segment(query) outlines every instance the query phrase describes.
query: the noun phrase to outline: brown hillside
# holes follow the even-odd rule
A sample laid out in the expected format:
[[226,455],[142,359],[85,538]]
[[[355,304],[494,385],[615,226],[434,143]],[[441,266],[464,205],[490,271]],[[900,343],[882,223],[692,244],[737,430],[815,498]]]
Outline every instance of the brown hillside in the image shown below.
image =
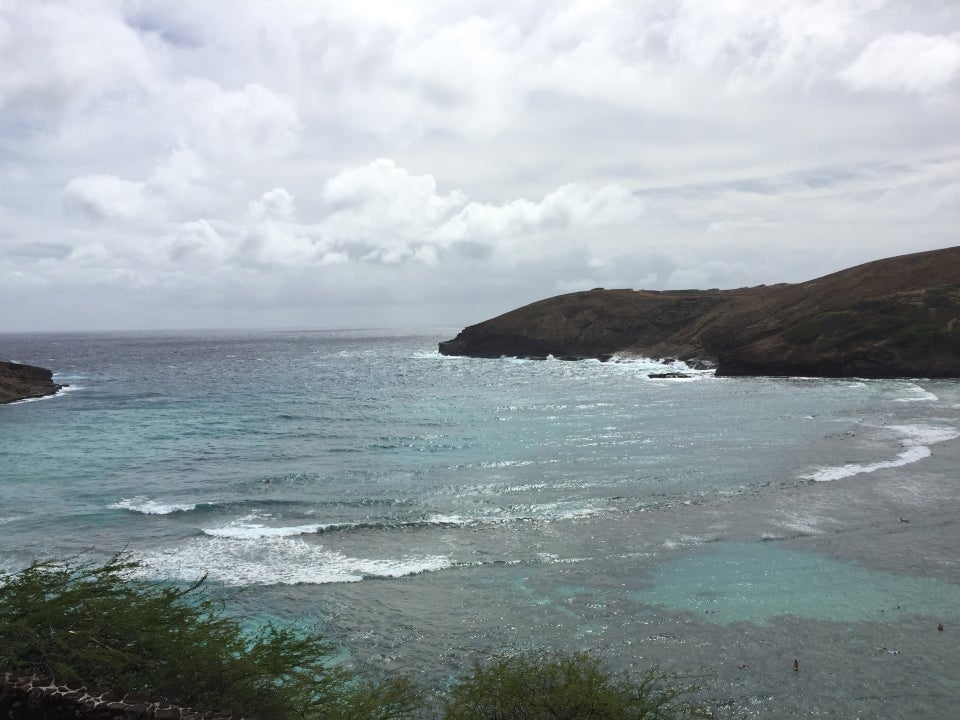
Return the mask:
[[600,289],[563,295],[534,303],[463,330],[455,339],[440,344],[441,353],[480,357],[519,356],[526,357],[605,358],[617,352],[718,362],[718,374],[892,377],[960,377],[960,247],[901,256],[868,263],[806,282],[732,290],[662,292]]

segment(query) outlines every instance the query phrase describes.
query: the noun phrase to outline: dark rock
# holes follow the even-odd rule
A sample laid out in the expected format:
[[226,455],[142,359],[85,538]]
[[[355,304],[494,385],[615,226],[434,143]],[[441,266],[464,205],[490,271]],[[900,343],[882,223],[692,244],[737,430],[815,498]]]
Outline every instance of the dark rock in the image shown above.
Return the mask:
[[123,702],[130,704],[137,704],[149,702],[150,700],[149,696],[143,693],[127,693],[123,698]]
[[597,290],[567,294],[539,301],[462,330],[454,339],[440,343],[440,352],[446,355],[597,358],[618,353],[681,359],[697,369],[716,367],[717,375],[767,375],[837,377],[960,377],[960,247],[882,259],[807,282],[725,290],[691,290],[669,291]]
[[667,372],[665,373],[652,373],[648,375],[649,378],[654,379],[681,379],[690,378],[691,375],[679,372]]
[[13,402],[24,399],[41,397],[54,394],[63,387],[52,381],[52,371],[43,368],[10,362],[0,361],[0,404]]

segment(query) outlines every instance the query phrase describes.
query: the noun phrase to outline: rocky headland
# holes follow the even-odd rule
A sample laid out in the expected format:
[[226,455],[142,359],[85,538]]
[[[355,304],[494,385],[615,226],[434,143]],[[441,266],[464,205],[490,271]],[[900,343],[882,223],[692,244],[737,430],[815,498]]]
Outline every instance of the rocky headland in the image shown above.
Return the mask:
[[63,387],[52,380],[52,372],[44,368],[29,365],[0,361],[0,404],[8,403],[31,398],[37,398],[54,394]]
[[441,354],[480,357],[514,356],[527,358],[608,359],[616,354],[675,359],[716,366],[717,375],[796,376],[887,378],[903,377],[960,378],[960,246],[878,260],[805,282],[727,290],[642,291],[594,289],[541,300],[464,329],[456,338],[439,344]]

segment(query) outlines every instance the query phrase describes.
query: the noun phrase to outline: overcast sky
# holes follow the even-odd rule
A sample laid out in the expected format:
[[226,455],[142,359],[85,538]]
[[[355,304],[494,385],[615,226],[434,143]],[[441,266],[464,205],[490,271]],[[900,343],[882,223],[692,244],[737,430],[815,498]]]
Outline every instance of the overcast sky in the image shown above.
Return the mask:
[[0,0],[0,331],[114,328],[464,326],[549,295],[600,286],[645,289],[714,288],[801,281],[873,259],[960,244],[960,2],[953,0],[650,0],[563,2],[548,0],[383,2],[134,0]]

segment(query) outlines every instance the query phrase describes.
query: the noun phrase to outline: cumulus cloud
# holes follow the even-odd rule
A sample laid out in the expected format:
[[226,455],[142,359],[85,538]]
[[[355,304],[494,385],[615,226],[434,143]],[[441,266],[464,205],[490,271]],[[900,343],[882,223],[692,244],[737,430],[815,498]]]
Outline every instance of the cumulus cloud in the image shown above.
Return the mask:
[[469,203],[433,233],[433,237],[445,243],[461,240],[496,242],[552,231],[574,229],[585,231],[607,225],[630,225],[638,220],[643,211],[643,202],[624,187],[608,186],[594,189],[582,184],[568,184],[557,189],[538,201],[518,199],[506,204]]
[[454,189],[447,193],[438,192],[436,181],[432,175],[414,176],[388,159],[382,158],[365,165],[345,169],[324,183],[318,197],[326,214],[323,224],[327,231],[342,242],[383,243],[395,239],[402,242],[420,239],[466,204],[466,198],[461,191]]
[[[390,265],[413,263],[436,268],[452,249],[454,257],[464,259],[489,257],[495,250],[502,262],[529,258],[529,237],[561,230],[578,232],[586,243],[592,230],[603,227],[629,228],[642,214],[644,204],[621,186],[590,188],[584,185],[565,185],[537,200],[518,199],[500,204],[473,202],[459,189],[441,193],[433,176],[415,176],[385,157],[364,165],[345,169],[321,183],[314,212],[320,215],[310,224],[298,219],[295,199],[284,187],[273,188],[248,204],[243,224],[226,231],[236,234],[236,242],[231,243],[206,220],[183,224],[166,238],[172,258],[183,259],[192,256],[263,266],[304,268],[350,262]],[[467,251],[457,252],[461,244]]]

